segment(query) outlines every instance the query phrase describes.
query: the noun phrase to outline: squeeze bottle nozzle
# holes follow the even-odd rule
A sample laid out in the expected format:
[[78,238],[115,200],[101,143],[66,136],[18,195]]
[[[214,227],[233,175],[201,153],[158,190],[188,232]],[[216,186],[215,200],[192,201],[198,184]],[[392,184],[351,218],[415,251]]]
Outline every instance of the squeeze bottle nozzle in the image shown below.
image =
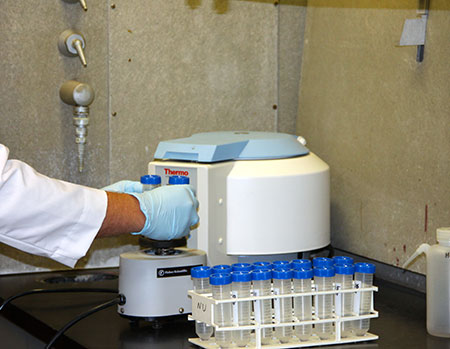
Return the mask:
[[413,254],[402,266],[402,268],[406,268],[413,260],[421,254],[423,253],[427,254],[428,250],[430,247],[430,245],[426,243],[422,243]]

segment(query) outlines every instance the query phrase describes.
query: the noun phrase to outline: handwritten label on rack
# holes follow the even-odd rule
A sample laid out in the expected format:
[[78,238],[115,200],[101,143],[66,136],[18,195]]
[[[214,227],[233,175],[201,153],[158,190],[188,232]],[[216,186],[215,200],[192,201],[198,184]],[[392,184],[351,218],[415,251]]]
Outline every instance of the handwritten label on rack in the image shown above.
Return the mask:
[[[360,315],[361,294],[361,292],[356,292],[354,298],[353,308],[353,312],[357,315]],[[355,280],[355,289],[360,289],[362,286],[362,282],[358,280]]]
[[[335,295],[335,312],[337,316],[342,316],[342,293],[337,292]],[[335,285],[337,291],[341,290],[342,285],[340,283],[336,283]]]
[[[261,300],[256,300],[255,302],[254,309],[254,313],[255,321],[258,323],[262,323],[261,310]],[[253,292],[254,296],[259,297],[260,295],[260,290],[254,290]]]
[[[275,298],[274,301],[274,310],[275,320],[278,322],[282,321],[281,320],[281,313],[280,298]],[[279,295],[280,293],[280,289],[276,288],[274,288],[273,291],[274,295]]]

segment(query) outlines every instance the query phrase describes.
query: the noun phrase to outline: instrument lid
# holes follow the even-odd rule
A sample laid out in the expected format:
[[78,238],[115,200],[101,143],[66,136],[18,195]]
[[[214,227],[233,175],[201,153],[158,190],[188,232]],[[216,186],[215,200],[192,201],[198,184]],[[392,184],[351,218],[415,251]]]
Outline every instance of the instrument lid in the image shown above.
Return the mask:
[[249,160],[278,159],[299,156],[308,154],[309,150],[297,139],[297,136],[283,133],[242,131],[226,131],[224,132],[218,132],[198,133],[189,137],[165,141],[160,142],[155,153],[155,159],[181,160],[199,162],[215,162],[233,160]]

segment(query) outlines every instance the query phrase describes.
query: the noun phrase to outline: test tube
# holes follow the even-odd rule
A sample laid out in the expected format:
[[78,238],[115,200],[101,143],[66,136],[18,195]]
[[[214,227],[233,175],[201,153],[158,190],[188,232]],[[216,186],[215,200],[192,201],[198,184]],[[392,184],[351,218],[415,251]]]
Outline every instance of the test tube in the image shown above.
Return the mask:
[[[273,278],[273,289],[274,295],[281,295],[290,294],[292,290],[291,287],[292,271],[289,269],[283,269],[279,268],[273,270],[272,274]],[[274,313],[276,322],[281,323],[287,323],[292,322],[292,297],[284,297],[282,298],[274,298]],[[292,338],[292,326],[279,326],[275,328],[275,335],[281,343],[288,343]]]
[[[355,287],[361,288],[365,288],[373,286],[373,275],[375,272],[375,265],[370,263],[355,263]],[[370,314],[371,308],[371,304],[373,292],[371,291],[361,291],[360,294],[360,300],[359,315],[363,315]],[[370,319],[362,319],[354,321],[353,332],[358,336],[363,336],[368,330],[370,326]]]
[[[247,298],[251,296],[251,281],[252,277],[250,272],[246,271],[232,271],[232,295],[236,298]],[[241,301],[233,304],[233,323],[237,326],[246,326],[251,324],[251,301]],[[250,336],[251,330],[237,330],[232,332],[232,336],[233,340],[238,347],[245,347],[250,341]]]
[[[193,283],[194,291],[200,294],[211,293],[211,286],[209,280],[209,276],[211,275],[212,269],[207,266],[199,266],[191,269],[191,275]],[[195,328],[197,336],[203,341],[207,341],[212,336],[213,332],[213,327],[203,322],[195,320]]]
[[229,265],[222,264],[220,265],[216,265],[212,267],[213,271],[211,272],[214,274],[231,274],[232,270],[231,266]]
[[[252,271],[253,289],[254,296],[258,297],[261,296],[267,296],[271,295],[271,287],[272,271],[269,269],[256,269]],[[254,312],[255,322],[261,324],[272,324],[272,304],[271,299],[264,299],[260,300],[256,299],[254,305]],[[273,332],[272,328],[262,328],[261,337],[261,343],[264,345],[268,345],[272,340],[272,336]]]
[[185,176],[171,176],[170,175],[168,184],[171,185],[186,185],[190,183],[189,177]]
[[[355,269],[354,264],[335,264],[335,285],[337,290],[344,290],[353,288],[353,277]],[[336,315],[343,317],[353,316],[353,293],[342,293],[339,299],[341,303],[335,305],[335,309]],[[351,335],[352,326],[352,322],[348,321],[343,321],[341,328],[341,337],[345,338]]]
[[[312,286],[311,279],[313,276],[313,270],[310,268],[298,269],[294,269],[293,274],[294,293],[304,293],[312,291]],[[312,320],[312,295],[306,296],[300,296],[294,297],[294,314],[297,318],[297,320],[302,321]],[[305,324],[305,325],[294,326],[294,331],[297,337],[302,341],[306,341],[310,339],[312,334],[312,324]]]
[[[216,300],[231,299],[231,289],[232,277],[228,272],[223,274],[210,274],[210,282],[212,289],[212,297]],[[222,327],[227,327],[232,326],[232,303],[221,303],[215,305],[214,320],[215,324]],[[231,331],[216,331],[215,336],[216,344],[222,348],[227,348],[232,346]]]
[[[314,275],[314,281],[317,291],[328,291],[333,289],[333,283],[334,279],[335,271],[333,267],[319,267],[313,269]],[[317,295],[317,302],[315,302],[315,316],[322,320],[325,319],[331,319],[333,311],[333,294],[327,294],[325,295]],[[319,323],[315,324],[315,332],[319,337],[321,339],[330,339],[333,335],[332,322],[327,322],[325,323]]]

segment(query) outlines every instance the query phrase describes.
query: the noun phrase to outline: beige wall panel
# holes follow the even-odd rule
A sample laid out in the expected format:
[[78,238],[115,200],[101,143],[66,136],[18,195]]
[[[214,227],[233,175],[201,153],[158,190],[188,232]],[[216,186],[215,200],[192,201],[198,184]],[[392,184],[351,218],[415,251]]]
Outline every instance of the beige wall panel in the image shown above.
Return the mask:
[[[435,231],[437,227],[450,225],[450,120],[449,116],[450,106],[450,13],[449,3],[444,0],[432,0],[427,32],[424,62],[416,63],[416,47],[398,47],[399,41],[405,19],[416,18],[416,0],[395,1],[395,7],[391,1],[330,1],[308,1],[306,35],[305,39],[297,130],[309,140],[309,147],[330,164],[332,183],[332,243],[336,247],[393,265],[401,265],[421,242],[435,243]],[[426,269],[423,256],[410,269],[423,273]]]
[[147,172],[147,164],[152,158],[158,142],[162,140],[188,136],[197,132],[243,129],[273,131],[276,127],[276,112],[272,106],[277,103],[277,30],[278,9],[272,2],[232,1],[204,1],[198,2],[174,0],[118,0],[110,13],[111,54],[110,58],[111,86],[111,124],[111,179],[136,178]]

